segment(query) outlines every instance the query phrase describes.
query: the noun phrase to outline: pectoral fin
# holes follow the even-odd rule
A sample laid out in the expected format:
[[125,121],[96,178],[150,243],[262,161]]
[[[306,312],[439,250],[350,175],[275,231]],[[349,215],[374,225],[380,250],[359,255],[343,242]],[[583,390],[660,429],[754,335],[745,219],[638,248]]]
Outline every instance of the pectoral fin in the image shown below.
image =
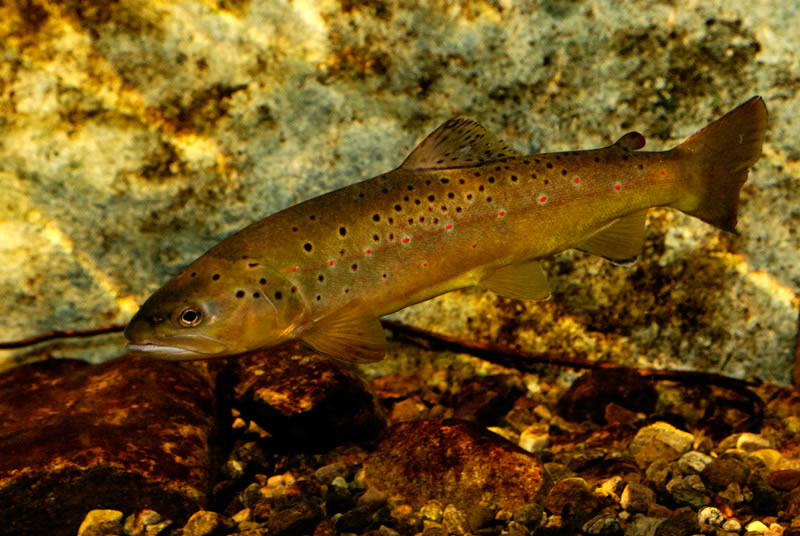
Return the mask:
[[506,297],[524,300],[544,300],[549,298],[550,290],[544,270],[538,261],[531,261],[526,263],[509,265],[501,268],[490,274],[478,283],[481,287]]
[[386,341],[384,331],[378,318],[364,315],[358,312],[357,308],[351,305],[346,312],[334,314],[319,320],[300,334],[299,338],[315,350],[326,355],[342,360],[360,363],[374,362],[383,359],[386,349]]
[[622,264],[630,262],[636,259],[642,249],[645,235],[645,222],[647,211],[646,209],[615,220],[575,246],[575,248],[592,254],[601,256],[615,263]]

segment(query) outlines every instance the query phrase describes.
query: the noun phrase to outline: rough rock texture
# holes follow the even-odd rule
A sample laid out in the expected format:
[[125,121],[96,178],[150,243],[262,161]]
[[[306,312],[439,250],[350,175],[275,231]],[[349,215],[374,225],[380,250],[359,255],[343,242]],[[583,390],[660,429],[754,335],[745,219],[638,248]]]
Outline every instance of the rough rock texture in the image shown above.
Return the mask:
[[230,361],[229,368],[220,378],[220,388],[229,391],[233,406],[239,410],[244,418],[251,419],[272,436],[284,448],[295,450],[321,450],[346,442],[363,440],[375,437],[385,427],[385,420],[376,398],[363,378],[343,364],[308,352],[289,348],[276,351],[258,352]]
[[49,361],[19,367],[0,376],[0,532],[13,535],[75,534],[86,512],[93,509],[133,510],[148,507],[174,518],[182,518],[206,503],[214,470],[212,438],[215,430],[215,397],[210,380],[179,364],[125,357],[94,366],[72,361]]
[[[400,496],[411,505],[418,507],[428,500],[434,498],[467,511],[478,506],[481,500],[498,501],[501,497],[506,509],[513,512],[541,498],[548,488],[549,480],[539,459],[501,438],[468,422],[453,419],[442,421],[425,420],[399,424],[387,429],[380,444],[365,463],[365,482],[391,496]],[[459,484],[468,480],[469,486]]]
[[[800,287],[799,236],[800,160],[796,111],[800,106],[800,85],[792,74],[800,68],[799,6],[794,0],[771,0],[755,4],[708,0],[691,7],[653,2],[425,2],[273,1],[86,2],[30,0],[0,4],[0,184],[4,185],[0,226],[0,310],[0,341],[58,328],[78,328],[128,320],[140,302],[170,275],[232,231],[287,205],[389,169],[401,162],[416,142],[451,115],[468,114],[524,152],[598,147],[634,128],[649,137],[648,149],[665,149],[753,94],[761,94],[769,106],[771,123],[764,154],[743,193],[738,237],[673,212],[652,210],[643,258],[633,270],[619,267],[570,251],[546,263],[555,292],[551,302],[522,304],[479,291],[455,293],[408,309],[396,318],[446,333],[515,344],[534,351],[553,349],[600,359],[709,369],[788,381]],[[121,337],[105,337],[95,342],[49,346],[48,354],[104,358],[120,348]],[[33,356],[24,351],[5,354],[9,360]]]

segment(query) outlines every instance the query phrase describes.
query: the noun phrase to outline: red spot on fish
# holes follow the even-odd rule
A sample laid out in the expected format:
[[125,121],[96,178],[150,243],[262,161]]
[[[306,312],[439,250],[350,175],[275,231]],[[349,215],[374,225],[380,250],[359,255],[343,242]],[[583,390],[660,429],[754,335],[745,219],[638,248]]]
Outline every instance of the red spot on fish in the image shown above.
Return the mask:
[[547,197],[545,196],[541,196],[539,200],[540,203],[543,203],[547,201]]
[[402,241],[404,243],[408,243],[410,240],[410,238],[406,237],[407,238],[403,238]]
[[292,267],[291,270],[292,272],[296,272],[298,268],[296,267]]
[[366,249],[365,252],[366,255],[371,254],[371,250],[370,249]]
[[621,189],[621,185],[619,184],[615,184],[614,189],[615,187],[615,190],[619,191]]
[[448,224],[444,227],[448,230],[453,228],[452,224]]
[[505,214],[505,212],[503,211],[499,211],[498,214],[500,216],[504,216]]
[[334,262],[335,261],[332,260],[328,261],[328,265],[331,266],[335,265],[334,264]]
[[427,262],[424,262],[423,265],[423,267],[427,267]]
[[662,171],[664,170],[660,171],[660,175],[664,175],[664,171]]
[[472,247],[472,248],[476,248],[477,246],[477,244],[473,244]]
[[349,293],[349,288],[345,288],[344,291],[345,293]]
[[581,181],[580,180],[578,177],[575,177],[573,180],[574,183],[577,184]]

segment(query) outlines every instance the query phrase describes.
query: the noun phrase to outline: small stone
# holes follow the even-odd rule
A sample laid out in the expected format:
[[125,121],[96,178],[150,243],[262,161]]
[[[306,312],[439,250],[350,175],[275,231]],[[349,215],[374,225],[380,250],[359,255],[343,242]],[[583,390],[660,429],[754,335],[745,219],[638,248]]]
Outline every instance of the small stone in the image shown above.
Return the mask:
[[684,454],[678,459],[677,464],[681,471],[686,474],[691,473],[701,473],[709,463],[713,461],[712,457],[698,451],[689,451]]
[[723,514],[718,508],[712,507],[705,507],[700,509],[698,516],[698,521],[700,525],[706,525],[719,526],[721,527],[725,520]]
[[322,484],[330,484],[334,478],[345,475],[347,471],[347,467],[342,461],[338,461],[318,468],[314,473],[315,478]]
[[608,403],[614,403],[629,410],[647,412],[654,408],[657,397],[656,392],[651,382],[633,371],[608,369],[598,369],[585,374],[576,380],[558,402],[558,413],[568,420],[580,422],[588,419],[599,424],[605,424],[605,410]]
[[435,522],[441,522],[443,513],[443,508],[442,503],[436,500],[432,500],[425,503],[420,509],[420,514],[423,520],[427,520]]
[[121,511],[106,509],[96,509],[88,512],[80,526],[78,532],[78,536],[96,536],[115,535],[122,534],[123,530],[123,515]]
[[251,520],[251,508],[246,508],[241,510],[232,516],[232,520],[237,524],[243,523]]
[[739,533],[741,530],[741,524],[736,518],[732,518],[727,520],[722,523],[721,528],[726,531]]
[[424,418],[427,411],[427,406],[418,400],[412,398],[408,398],[397,402],[393,406],[389,418],[390,422],[395,423],[412,421]]
[[545,500],[545,506],[550,513],[560,516],[572,526],[579,527],[589,519],[600,503],[583,478],[572,477],[556,482]]
[[513,519],[518,522],[525,524],[531,530],[536,529],[542,522],[544,511],[544,505],[540,503],[529,503],[521,508],[514,514]]
[[613,402],[611,402],[606,405],[604,414],[605,420],[608,424],[616,424],[631,425],[636,422],[638,417],[637,413],[617,404]]
[[147,526],[159,524],[162,520],[162,516],[156,511],[148,509],[143,509],[136,513],[128,516],[125,520],[124,527],[124,531],[127,536],[145,536]]
[[778,470],[771,473],[767,482],[774,488],[785,491],[790,491],[799,486],[800,486],[800,471],[794,470]]
[[757,520],[749,523],[745,526],[745,530],[749,532],[757,532],[761,533],[766,532],[769,528],[762,522]]
[[620,504],[625,511],[632,512],[646,513],[651,504],[655,502],[656,496],[655,492],[647,486],[634,482],[630,482],[624,489],[620,498]]
[[373,511],[370,507],[364,506],[358,506],[348,511],[343,513],[336,522],[336,529],[340,532],[361,532],[371,521],[371,516]]
[[800,487],[794,489],[787,494],[785,496],[781,502],[781,508],[789,518],[795,518],[800,517]]
[[[751,460],[754,459],[758,460],[768,471],[774,471],[786,466],[785,461],[781,453],[774,449],[762,449],[751,452],[748,458]],[[748,463],[752,464],[752,460]]]
[[[476,506],[466,511],[468,523],[472,531],[477,531],[487,526],[494,518],[494,509],[485,502],[481,500]],[[522,507],[524,510],[525,506]]]
[[380,525],[378,529],[378,532],[379,536],[401,536],[399,532],[391,528],[384,525]]
[[442,516],[443,525],[449,535],[464,535],[470,531],[470,526],[464,513],[459,510],[452,504],[448,504],[444,509]]
[[610,513],[604,513],[592,518],[583,525],[582,529],[583,533],[593,536],[610,536],[620,534],[622,530],[620,523],[616,516]]
[[675,477],[667,483],[666,489],[677,503],[683,505],[689,505],[696,508],[709,504],[710,500],[705,486],[698,475],[689,475],[685,477]]
[[229,533],[234,527],[233,521],[224,516],[215,512],[202,510],[193,514],[189,519],[183,529],[183,536],[221,536]]
[[630,452],[640,467],[646,467],[656,460],[675,460],[690,449],[694,440],[694,435],[678,429],[668,423],[660,421],[640,429],[629,445]]
[[675,511],[672,516],[661,523],[654,532],[654,536],[689,536],[699,532],[699,527],[696,514],[691,508],[682,508]]
[[772,447],[769,441],[765,438],[757,434],[749,433],[742,433],[737,440],[736,447],[745,451],[750,452],[762,449],[767,449]]
[[731,482],[727,488],[723,490],[718,492],[718,496],[732,504],[738,504],[742,503],[746,501],[746,499],[739,484],[735,482]]
[[387,498],[387,495],[373,486],[369,486],[363,494],[357,500],[358,505],[362,506],[366,506],[373,510],[375,510],[386,502]]
[[524,525],[518,522],[512,520],[508,524],[506,529],[507,530],[503,532],[509,536],[529,536],[530,532],[528,528]]
[[271,536],[276,536],[281,535],[290,536],[304,534],[313,532],[314,528],[324,517],[322,509],[320,506],[311,500],[301,500],[296,503],[275,513],[267,518],[264,525]]
[[741,487],[745,486],[748,480],[750,473],[750,468],[743,462],[732,456],[723,456],[712,461],[701,473],[703,479],[709,486],[712,490],[719,490],[726,489],[732,483],[736,483]]
[[645,516],[634,516],[632,520],[629,524],[625,532],[625,536],[653,536],[659,525],[664,522],[664,518]]
[[519,446],[525,450],[533,453],[542,451],[549,447],[550,443],[550,437],[547,429],[547,425],[543,424],[534,424],[522,431],[519,438]]
[[424,521],[424,527],[422,533],[423,536],[446,536],[447,534],[442,524],[436,522],[430,521]]

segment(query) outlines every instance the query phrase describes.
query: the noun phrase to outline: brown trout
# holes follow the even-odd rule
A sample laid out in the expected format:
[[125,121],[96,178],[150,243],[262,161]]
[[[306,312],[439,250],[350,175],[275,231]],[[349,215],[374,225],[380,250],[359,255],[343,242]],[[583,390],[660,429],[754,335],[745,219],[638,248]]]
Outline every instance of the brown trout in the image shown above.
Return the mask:
[[398,169],[292,206],[255,223],[219,243],[155,292],[134,316],[125,332],[131,352],[173,359],[194,359],[233,355],[297,338],[321,353],[348,361],[369,362],[383,358],[386,340],[379,317],[455,289],[476,285],[510,298],[540,300],[549,297],[548,281],[538,259],[573,247],[621,263],[634,259],[642,249],[647,209],[653,206],[669,206],[730,232],[735,230],[740,189],[760,154],[767,123],[766,105],[756,96],[665,152],[642,152],[646,139],[634,131],[602,149],[521,156],[473,121],[459,117],[448,120],[419,144]]

